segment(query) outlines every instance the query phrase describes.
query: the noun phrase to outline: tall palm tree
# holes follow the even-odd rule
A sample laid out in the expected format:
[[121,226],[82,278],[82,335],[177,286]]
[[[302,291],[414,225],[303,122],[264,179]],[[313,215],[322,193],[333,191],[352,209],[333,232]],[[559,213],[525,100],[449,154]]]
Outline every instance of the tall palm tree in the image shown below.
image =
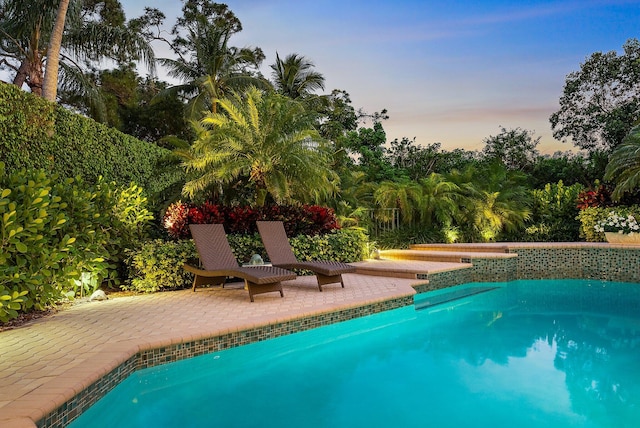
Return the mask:
[[322,74],[313,70],[314,66],[313,62],[300,55],[295,53],[288,55],[283,61],[276,52],[276,62],[271,65],[273,82],[275,87],[278,92],[293,99],[303,98],[310,95],[317,90],[323,90],[325,80]]
[[47,59],[44,77],[43,92],[43,97],[50,101],[55,102],[56,98],[58,82],[58,76],[60,53],[66,17],[67,12],[70,0],[60,0],[56,16],[55,22],[49,42]]
[[265,56],[260,48],[238,48],[229,46],[229,39],[242,28],[240,22],[226,6],[221,4],[211,5],[218,7],[213,10],[193,2],[187,2],[183,9],[185,15],[174,28],[175,38],[172,45],[174,52],[179,58],[159,58],[159,63],[168,68],[168,75],[176,78],[182,82],[163,91],[159,97],[179,94],[188,99],[187,108],[187,117],[197,121],[207,112],[217,113],[217,100],[230,96],[233,91],[240,91],[251,86],[267,88],[269,84],[259,75],[258,68]]
[[637,191],[640,186],[640,125],[636,125],[628,134],[620,145],[615,148],[611,155],[605,171],[604,180],[615,182],[615,187],[612,193],[612,198],[617,201],[621,199],[624,194],[630,192]]
[[[27,2],[20,0],[0,0],[0,55],[4,66],[16,72],[12,83],[20,87],[26,83],[34,94],[42,95],[45,72],[44,64],[47,63],[51,71],[47,85],[48,97],[55,96],[54,88],[58,82],[57,73],[53,69],[56,65],[55,57],[59,54],[62,79],[73,77],[69,70],[82,70],[81,64],[85,62],[99,62],[105,59],[142,59],[150,69],[154,69],[155,59],[153,51],[148,41],[138,28],[130,28],[121,22],[116,25],[107,21],[91,20],[94,10],[85,7],[97,7],[80,0],[34,0]],[[119,2],[109,4],[121,9]],[[50,64],[48,57],[52,55]],[[65,12],[64,6],[68,6]]]
[[217,113],[209,112],[201,121],[204,130],[188,152],[183,152],[185,166],[192,179],[185,184],[183,191],[188,196],[193,197],[215,186],[225,188],[251,185],[254,205],[261,206],[270,199],[277,203],[305,202],[323,197],[336,190],[337,176],[329,167],[330,160],[317,131],[313,127],[314,117],[306,111],[300,103],[275,93],[264,93],[252,86],[243,93],[235,93],[229,98],[215,100],[221,110]]

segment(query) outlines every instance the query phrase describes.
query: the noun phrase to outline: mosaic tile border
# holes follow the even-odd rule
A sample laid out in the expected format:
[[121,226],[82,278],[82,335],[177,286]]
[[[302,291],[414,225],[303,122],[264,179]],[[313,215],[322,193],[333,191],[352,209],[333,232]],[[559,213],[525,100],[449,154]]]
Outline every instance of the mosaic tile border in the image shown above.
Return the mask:
[[63,427],[70,423],[131,374],[137,370],[177,361],[189,358],[290,334],[398,308],[413,305],[413,294],[399,298],[376,302],[362,306],[313,315],[308,317],[267,325],[252,329],[240,331],[160,348],[142,351],[133,356],[106,375],[81,392],[44,418],[37,422],[38,428],[54,428]]
[[471,282],[506,282],[519,279],[561,279],[566,278],[603,280],[640,283],[640,247],[626,248],[618,246],[598,247],[574,245],[570,247],[559,245],[527,247],[521,245],[509,248],[509,253],[515,253],[519,257],[511,258],[487,258],[475,257],[463,258],[461,262],[473,264],[473,268],[427,274],[428,284],[422,284],[414,287],[418,293],[422,293]]

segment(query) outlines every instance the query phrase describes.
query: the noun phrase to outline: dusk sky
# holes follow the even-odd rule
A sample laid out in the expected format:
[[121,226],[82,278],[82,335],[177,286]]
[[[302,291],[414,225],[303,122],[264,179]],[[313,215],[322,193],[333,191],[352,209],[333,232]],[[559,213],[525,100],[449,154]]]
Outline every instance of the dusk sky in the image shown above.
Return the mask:
[[[580,64],[594,52],[620,51],[629,38],[640,38],[640,1],[610,0],[545,1],[481,0],[418,1],[410,0],[314,0],[231,0],[225,2],[242,22],[243,31],[232,38],[229,44],[240,47],[249,46],[262,48],[266,56],[262,71],[268,78],[277,52],[283,57],[294,52],[311,60],[326,79],[325,94],[339,88],[349,93],[354,107],[372,113],[386,108],[391,118],[383,124],[388,141],[407,137],[424,146],[438,141],[446,151],[458,148],[481,150],[485,138],[500,133],[500,127],[526,129],[541,137],[540,152],[576,150],[573,145],[560,143],[552,138],[549,117],[557,109],[567,73],[580,70]],[[144,6],[156,7],[166,13],[169,28],[180,14],[182,3],[177,1],[156,3],[146,0],[121,0],[129,19],[141,15]],[[158,49],[157,56],[168,55]]]

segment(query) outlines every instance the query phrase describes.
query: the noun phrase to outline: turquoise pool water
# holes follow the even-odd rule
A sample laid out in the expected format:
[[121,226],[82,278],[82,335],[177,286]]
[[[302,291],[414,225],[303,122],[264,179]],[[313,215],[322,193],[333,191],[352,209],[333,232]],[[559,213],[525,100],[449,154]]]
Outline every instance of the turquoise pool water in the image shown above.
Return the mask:
[[519,281],[505,283],[469,284],[419,296],[413,306],[136,372],[69,426],[77,427],[422,427],[639,427],[640,419],[640,284],[576,280]]

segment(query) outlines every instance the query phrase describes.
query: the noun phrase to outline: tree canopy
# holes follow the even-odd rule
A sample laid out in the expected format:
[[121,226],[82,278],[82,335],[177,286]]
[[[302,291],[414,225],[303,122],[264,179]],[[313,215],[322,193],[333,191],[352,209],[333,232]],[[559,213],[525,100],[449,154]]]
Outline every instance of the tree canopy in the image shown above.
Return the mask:
[[550,118],[554,137],[564,142],[571,142],[578,147],[587,151],[602,150],[609,152],[621,143],[634,124],[640,117],[640,42],[636,39],[629,39],[623,46],[623,52],[620,56],[616,51],[593,53],[581,66],[579,71],[572,72],[567,76],[560,102],[560,108]]

